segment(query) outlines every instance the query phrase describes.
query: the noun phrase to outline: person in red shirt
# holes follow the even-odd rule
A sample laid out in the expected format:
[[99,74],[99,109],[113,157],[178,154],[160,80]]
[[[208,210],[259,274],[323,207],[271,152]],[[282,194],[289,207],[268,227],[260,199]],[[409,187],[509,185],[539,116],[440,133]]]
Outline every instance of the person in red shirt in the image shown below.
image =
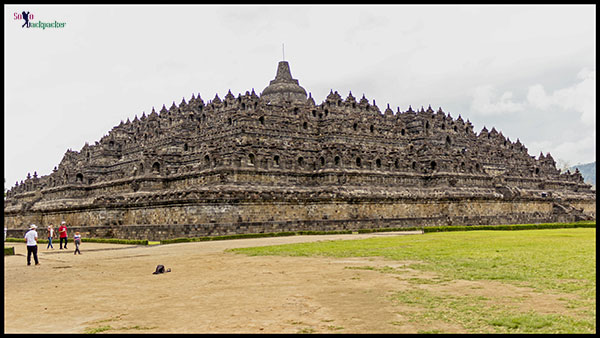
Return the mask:
[[63,221],[60,226],[58,230],[60,239],[60,249],[64,249],[62,247],[63,239],[65,244],[64,248],[67,249],[67,241],[68,237],[67,236],[67,230],[66,223],[67,222]]

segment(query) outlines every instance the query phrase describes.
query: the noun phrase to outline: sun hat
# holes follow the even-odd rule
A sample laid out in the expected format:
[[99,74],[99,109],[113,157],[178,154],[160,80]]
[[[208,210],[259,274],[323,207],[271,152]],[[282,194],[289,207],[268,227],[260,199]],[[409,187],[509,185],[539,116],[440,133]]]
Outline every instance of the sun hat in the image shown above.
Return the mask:
[[37,226],[35,224],[31,224],[30,227],[30,229],[37,229]]
[[62,221],[61,224],[66,224],[66,222],[64,221]]

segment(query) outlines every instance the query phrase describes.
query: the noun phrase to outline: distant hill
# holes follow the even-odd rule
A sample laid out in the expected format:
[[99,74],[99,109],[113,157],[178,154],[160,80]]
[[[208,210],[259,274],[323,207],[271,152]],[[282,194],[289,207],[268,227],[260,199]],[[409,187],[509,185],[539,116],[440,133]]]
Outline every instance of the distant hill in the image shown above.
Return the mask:
[[578,164],[571,167],[568,169],[572,172],[574,172],[577,167],[581,173],[583,177],[585,182],[593,185],[595,189],[596,183],[596,162],[594,161],[595,162],[584,164]]

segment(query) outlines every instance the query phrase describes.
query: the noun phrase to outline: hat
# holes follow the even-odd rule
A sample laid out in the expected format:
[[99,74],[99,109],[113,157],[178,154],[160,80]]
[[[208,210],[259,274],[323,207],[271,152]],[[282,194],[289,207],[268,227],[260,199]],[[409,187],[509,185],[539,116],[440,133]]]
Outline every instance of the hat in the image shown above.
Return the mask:
[[37,229],[37,226],[35,224],[31,224],[30,227],[30,229]]
[[64,221],[62,221],[61,224],[66,224],[66,222]]

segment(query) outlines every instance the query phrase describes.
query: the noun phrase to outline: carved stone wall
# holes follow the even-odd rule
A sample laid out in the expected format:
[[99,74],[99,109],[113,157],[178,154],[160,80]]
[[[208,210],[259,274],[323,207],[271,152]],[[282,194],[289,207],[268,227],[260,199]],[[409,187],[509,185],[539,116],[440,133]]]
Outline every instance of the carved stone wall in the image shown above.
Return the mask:
[[[66,220],[71,234],[78,230],[85,237],[140,239],[159,240],[183,237],[192,237],[255,233],[313,230],[318,231],[351,230],[379,228],[446,225],[503,224],[574,221],[574,217],[554,215],[551,201],[528,202],[479,201],[399,201],[383,203],[365,203],[331,202],[300,204],[267,203],[149,207],[137,209],[92,209],[78,212],[22,215],[11,220],[16,224],[60,224],[60,220]],[[9,230],[9,236],[22,237],[27,229],[15,226]],[[117,225],[116,220],[136,219],[140,221]],[[45,227],[37,230],[41,239],[46,236]],[[242,219],[248,219],[253,221],[237,220],[228,221],[236,214]]]

